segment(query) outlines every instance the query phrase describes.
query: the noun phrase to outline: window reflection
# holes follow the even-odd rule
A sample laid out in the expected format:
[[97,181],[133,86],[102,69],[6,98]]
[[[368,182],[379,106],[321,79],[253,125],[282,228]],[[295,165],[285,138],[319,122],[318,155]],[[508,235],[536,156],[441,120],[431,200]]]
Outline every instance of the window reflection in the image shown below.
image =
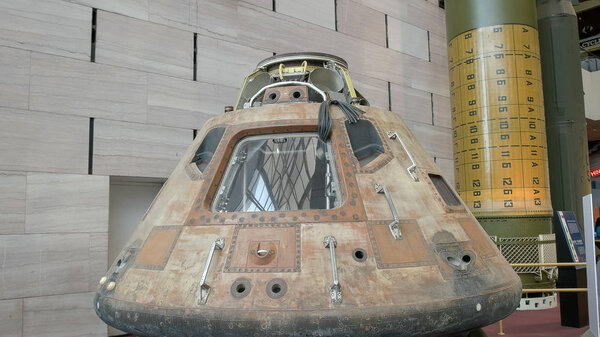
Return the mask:
[[326,209],[338,207],[340,200],[336,173],[329,144],[322,143],[315,133],[297,133],[291,134],[264,135],[248,137],[242,140],[236,147],[218,192],[213,208],[216,212],[239,212],[284,211],[315,209]]

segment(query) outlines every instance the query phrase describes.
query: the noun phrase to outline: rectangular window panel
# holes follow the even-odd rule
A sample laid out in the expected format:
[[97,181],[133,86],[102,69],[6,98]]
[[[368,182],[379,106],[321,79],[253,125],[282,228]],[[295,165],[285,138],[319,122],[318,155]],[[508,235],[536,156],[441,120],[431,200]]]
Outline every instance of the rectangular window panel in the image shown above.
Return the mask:
[[217,212],[242,212],[285,211],[334,208],[340,205],[340,198],[337,177],[329,144],[322,143],[315,133],[296,133],[292,134],[277,134],[245,137],[236,147],[218,191],[213,208]]

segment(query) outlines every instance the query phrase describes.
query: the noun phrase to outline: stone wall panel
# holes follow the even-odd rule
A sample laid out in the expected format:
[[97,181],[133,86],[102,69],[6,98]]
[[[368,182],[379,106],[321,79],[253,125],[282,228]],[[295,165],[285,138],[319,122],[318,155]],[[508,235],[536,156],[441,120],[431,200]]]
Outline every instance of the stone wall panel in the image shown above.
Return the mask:
[[8,109],[0,108],[0,145],[0,170],[31,171],[74,173],[86,174],[88,163],[88,144],[89,120],[84,118],[14,109]]

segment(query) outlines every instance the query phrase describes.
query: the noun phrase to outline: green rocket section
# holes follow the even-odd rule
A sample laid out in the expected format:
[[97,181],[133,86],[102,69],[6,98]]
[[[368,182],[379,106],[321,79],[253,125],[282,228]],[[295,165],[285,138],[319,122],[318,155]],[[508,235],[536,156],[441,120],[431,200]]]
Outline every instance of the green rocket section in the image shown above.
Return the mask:
[[543,83],[547,121],[548,149],[552,156],[550,163],[550,180],[553,207],[557,210],[574,211],[577,217],[579,224],[583,225],[582,204],[582,197],[591,193],[587,136],[581,69],[578,41],[577,18],[570,1],[538,1],[538,23],[540,31],[540,44],[542,59]]
[[[586,125],[577,29],[577,17],[570,1],[566,0],[538,0],[537,3],[543,75],[543,85],[547,120],[548,150],[552,155],[550,162],[550,179],[552,191],[552,204],[555,210],[573,211],[576,215],[580,226],[583,224],[582,197],[591,193]],[[579,327],[588,325],[586,293],[560,293],[561,325]],[[578,282],[585,281],[585,274],[575,268],[561,267],[559,271],[560,278],[556,285],[561,288],[578,286]],[[558,255],[559,262],[568,261],[568,257]]]
[[[552,233],[552,209],[548,168],[548,158],[539,44],[537,28],[536,5],[535,0],[447,0],[446,5],[450,88],[453,130],[456,189],[487,232],[494,237],[509,262],[533,262],[538,260],[539,235]],[[520,272],[524,288],[553,286],[553,280],[548,279],[548,274],[536,269],[521,268]]]
[[447,34],[449,42],[453,38],[472,29],[497,25],[517,23],[537,28],[536,11],[536,6],[535,1],[527,0],[503,0],[499,1],[485,0],[447,0],[445,4]]

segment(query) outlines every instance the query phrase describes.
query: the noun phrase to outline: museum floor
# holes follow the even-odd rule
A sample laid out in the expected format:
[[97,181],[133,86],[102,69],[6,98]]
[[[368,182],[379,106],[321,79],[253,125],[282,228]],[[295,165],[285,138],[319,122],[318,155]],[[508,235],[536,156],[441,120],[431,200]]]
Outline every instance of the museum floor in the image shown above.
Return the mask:
[[[505,319],[503,323],[504,336],[519,337],[532,337],[541,336],[550,337],[554,336],[569,337],[579,337],[587,331],[589,327],[577,328],[573,328],[565,327],[560,325],[560,317],[559,306],[552,309],[533,311],[517,311]],[[499,328],[498,322],[489,326],[482,328],[488,337],[498,336]]]

